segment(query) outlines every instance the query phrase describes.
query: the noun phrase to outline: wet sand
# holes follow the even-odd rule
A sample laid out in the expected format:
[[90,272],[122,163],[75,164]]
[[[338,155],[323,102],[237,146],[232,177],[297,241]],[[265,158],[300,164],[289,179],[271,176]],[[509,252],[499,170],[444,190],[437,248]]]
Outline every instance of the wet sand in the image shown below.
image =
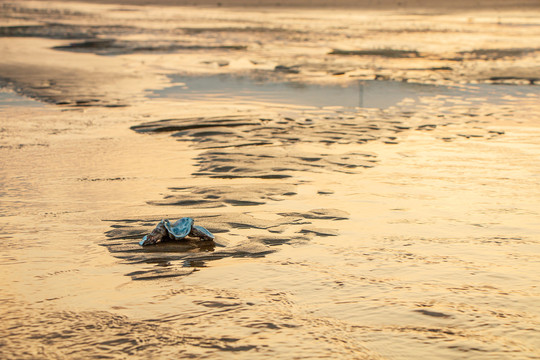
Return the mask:
[[[0,131],[2,262],[0,358],[7,359],[94,358],[277,358],[414,359],[418,358],[533,359],[540,355],[539,258],[540,80],[540,11],[521,8],[447,11],[439,9],[367,10],[148,6],[2,1],[0,20]],[[136,243],[162,219],[190,216],[216,234],[216,242],[185,241],[142,248]],[[361,92],[358,105],[295,100],[295,92],[312,95],[342,88]],[[375,80],[386,97],[397,87],[411,93],[390,103],[371,103],[369,90]],[[235,90],[240,81],[265,88],[285,85],[290,102],[253,90]],[[195,94],[189,77],[214,81],[218,89],[210,94],[207,86]]]

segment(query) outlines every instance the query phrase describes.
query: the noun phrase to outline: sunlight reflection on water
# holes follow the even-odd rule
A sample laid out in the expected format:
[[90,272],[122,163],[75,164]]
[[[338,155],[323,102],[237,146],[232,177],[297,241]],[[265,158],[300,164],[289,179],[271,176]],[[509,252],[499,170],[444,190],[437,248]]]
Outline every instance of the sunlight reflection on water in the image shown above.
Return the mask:
[[496,104],[500,104],[512,101],[514,97],[523,97],[529,94],[537,97],[540,93],[540,88],[536,86],[522,85],[505,85],[483,84],[460,86],[449,86],[392,81],[358,80],[342,85],[303,84],[287,81],[264,81],[246,77],[219,75],[200,77],[192,77],[181,75],[169,76],[173,85],[164,89],[152,91],[149,98],[170,98],[186,100],[210,100],[221,101],[226,100],[279,103],[313,107],[329,107],[336,106],[348,108],[374,108],[383,109],[398,105],[405,100],[409,102],[417,102],[426,97],[439,96],[464,99],[470,102],[488,102]]
[[15,92],[0,88],[0,107],[22,107],[20,106],[29,107],[41,107],[45,105],[38,101],[22,96]]

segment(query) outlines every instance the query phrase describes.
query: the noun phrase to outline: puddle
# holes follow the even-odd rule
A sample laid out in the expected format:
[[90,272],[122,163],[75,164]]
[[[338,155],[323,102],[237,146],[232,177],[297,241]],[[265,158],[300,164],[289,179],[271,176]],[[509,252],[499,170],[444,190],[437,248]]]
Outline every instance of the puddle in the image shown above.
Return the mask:
[[262,81],[246,77],[234,77],[226,75],[220,75],[204,77],[191,77],[180,75],[172,75],[171,80],[174,85],[151,93],[150,98],[174,98],[183,100],[228,101],[232,100],[240,102],[261,102],[316,107],[375,108],[383,109],[400,104],[405,100],[409,103],[419,101],[423,98],[438,96],[453,98],[457,98],[471,102],[488,102],[496,104],[513,101],[517,98],[536,97],[540,95],[540,87],[527,85],[500,85],[488,84],[461,86],[446,86],[390,81],[361,80],[350,83],[346,86],[302,84],[293,82],[280,82]]
[[36,100],[31,99],[18,94],[12,91],[5,89],[0,88],[0,108],[5,107],[43,107],[44,104]]

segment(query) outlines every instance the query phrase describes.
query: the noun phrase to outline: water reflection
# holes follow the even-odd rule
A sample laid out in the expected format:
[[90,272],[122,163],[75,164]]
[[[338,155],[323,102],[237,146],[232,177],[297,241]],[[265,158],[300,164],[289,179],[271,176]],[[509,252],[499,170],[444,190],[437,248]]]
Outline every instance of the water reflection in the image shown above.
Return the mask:
[[45,105],[38,101],[25,97],[14,92],[0,87],[0,108],[5,107],[11,107],[15,106],[18,107],[41,107]]
[[357,107],[384,108],[394,105],[406,98],[417,98],[431,94],[436,90],[448,91],[448,88],[431,85],[391,82],[367,81],[354,81],[345,85],[332,85],[302,84],[294,82],[280,82],[262,81],[247,77],[237,77],[222,75],[203,77],[189,77],[175,74],[171,79],[174,85],[165,89],[154,91],[150,97],[175,98],[194,100],[210,99],[221,100],[233,98],[237,100],[279,103],[315,107],[339,106],[352,108]]
[[540,92],[539,87],[524,85],[504,85],[482,84],[463,86],[449,86],[392,81],[358,80],[342,85],[303,84],[289,81],[279,81],[259,80],[255,78],[224,75],[219,75],[200,77],[191,77],[183,75],[171,75],[171,80],[174,85],[151,93],[149,98],[176,98],[186,100],[212,100],[219,101],[230,100],[250,102],[265,102],[314,107],[374,108],[383,109],[400,104],[404,101],[415,103],[426,97],[443,97],[458,98],[473,102],[486,101],[498,104],[511,101],[513,97],[523,97],[528,95],[539,96]]

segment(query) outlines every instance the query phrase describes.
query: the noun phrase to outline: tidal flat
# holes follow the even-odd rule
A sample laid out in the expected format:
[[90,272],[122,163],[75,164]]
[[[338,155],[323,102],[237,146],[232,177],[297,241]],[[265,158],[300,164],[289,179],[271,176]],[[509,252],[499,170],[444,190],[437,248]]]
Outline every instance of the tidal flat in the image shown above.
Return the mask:
[[[540,349],[540,7],[508,3],[506,7],[460,8],[391,6],[367,7],[292,7],[176,6],[166,0],[142,7],[129,0],[93,2],[0,0],[0,227],[1,231],[0,350],[1,359],[168,359],[172,358],[221,359],[538,359]],[[215,241],[177,241],[142,247],[137,244],[163,218],[175,220],[187,215],[216,235]]]

